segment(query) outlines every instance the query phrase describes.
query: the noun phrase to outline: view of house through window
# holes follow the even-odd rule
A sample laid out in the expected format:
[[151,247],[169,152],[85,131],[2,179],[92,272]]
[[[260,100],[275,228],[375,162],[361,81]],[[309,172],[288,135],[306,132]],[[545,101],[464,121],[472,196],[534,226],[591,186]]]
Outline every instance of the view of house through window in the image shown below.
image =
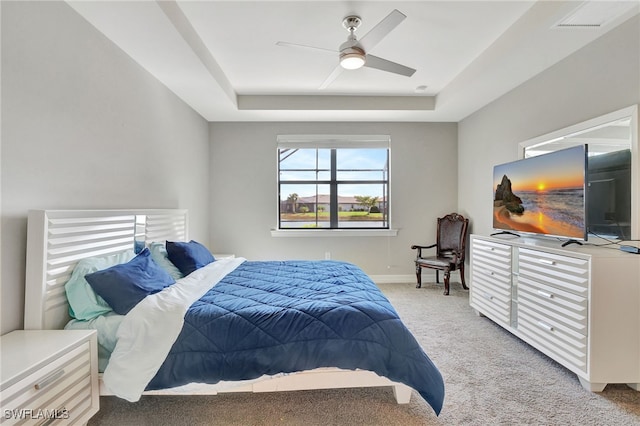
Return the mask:
[[350,228],[389,229],[388,199],[389,177],[389,147],[375,147],[380,144],[368,144],[361,141],[349,145],[342,141],[333,148],[330,143],[279,144],[278,151],[279,225],[279,229],[304,228],[337,229]]

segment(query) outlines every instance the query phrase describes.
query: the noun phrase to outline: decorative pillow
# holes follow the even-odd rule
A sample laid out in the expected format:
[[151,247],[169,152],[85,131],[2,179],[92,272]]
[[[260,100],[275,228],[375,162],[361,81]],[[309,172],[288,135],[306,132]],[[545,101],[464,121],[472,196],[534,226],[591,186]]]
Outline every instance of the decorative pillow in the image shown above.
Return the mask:
[[156,293],[175,283],[175,280],[152,260],[149,249],[145,248],[140,254],[127,263],[113,266],[107,269],[86,275],[86,279],[97,294],[101,296],[112,308],[117,314],[124,315],[148,295]]
[[153,242],[149,245],[149,249],[151,253],[151,257],[154,261],[157,264],[173,277],[176,281],[184,277],[184,276],[176,266],[169,260],[167,251],[165,247],[165,243],[159,242]]
[[113,311],[112,309],[103,298],[96,294],[85,278],[85,275],[119,264],[126,263],[135,257],[134,250],[128,250],[123,252],[109,256],[85,258],[81,260],[77,263],[69,280],[65,285],[65,289],[69,305],[69,315],[73,318],[80,320],[89,320]]
[[210,263],[216,261],[214,257],[205,246],[193,240],[189,242],[166,242],[166,248],[169,260],[186,276],[192,272]]

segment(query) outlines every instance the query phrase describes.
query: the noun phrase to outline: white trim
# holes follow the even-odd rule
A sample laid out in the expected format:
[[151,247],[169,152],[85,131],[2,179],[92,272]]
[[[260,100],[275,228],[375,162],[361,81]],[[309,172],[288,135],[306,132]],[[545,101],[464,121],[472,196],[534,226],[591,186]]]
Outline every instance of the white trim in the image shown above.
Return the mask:
[[[415,274],[400,274],[396,275],[370,275],[369,277],[377,284],[395,284],[416,283],[416,278]],[[433,274],[434,279],[436,274]]]
[[325,134],[292,134],[290,135],[277,135],[277,144],[278,148],[357,148],[384,148],[388,149],[390,146],[390,135],[347,135]]
[[316,229],[312,230],[306,229],[271,229],[271,236],[274,237],[395,237],[398,233],[398,229]]
[[[417,282],[415,274],[397,274],[395,275],[386,274],[382,275],[368,275],[376,284],[403,284],[410,283],[414,284]],[[435,282],[436,278],[436,270],[428,270],[430,271],[423,270],[421,273],[423,283],[428,282]],[[440,284],[443,284],[442,278]]]
[[545,142],[549,142],[558,140],[578,134],[586,130],[626,118],[631,118],[631,141],[632,149],[637,146],[637,132],[634,132],[634,126],[637,130],[637,124],[633,122],[638,120],[638,105],[634,105],[585,121],[548,133],[529,139],[518,144],[518,159],[524,158],[525,149]]

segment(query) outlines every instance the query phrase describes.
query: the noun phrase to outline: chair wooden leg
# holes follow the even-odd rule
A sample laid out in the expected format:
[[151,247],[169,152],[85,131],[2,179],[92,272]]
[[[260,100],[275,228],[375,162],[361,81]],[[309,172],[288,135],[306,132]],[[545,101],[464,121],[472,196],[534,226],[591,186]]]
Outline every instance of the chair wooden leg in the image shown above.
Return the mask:
[[436,270],[436,283],[439,283],[439,270]]
[[463,287],[463,289],[467,290],[469,289],[465,282],[465,276],[464,263],[461,263],[460,265],[459,272],[460,270],[461,283]]
[[446,270],[445,272],[444,270],[444,285],[445,289],[443,294],[445,295],[449,295],[450,291],[450,271]]
[[416,273],[417,283],[416,288],[421,288],[421,268],[420,266],[416,264]]

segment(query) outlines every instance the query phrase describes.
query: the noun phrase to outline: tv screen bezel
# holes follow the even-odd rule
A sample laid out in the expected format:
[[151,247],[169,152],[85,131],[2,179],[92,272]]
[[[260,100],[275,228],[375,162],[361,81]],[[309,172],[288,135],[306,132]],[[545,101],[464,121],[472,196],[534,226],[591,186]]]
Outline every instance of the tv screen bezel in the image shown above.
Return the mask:
[[495,232],[491,235],[505,233],[553,239],[559,239],[567,241],[563,246],[571,242],[575,242],[588,241],[588,198],[587,192],[588,166],[588,144],[580,144],[547,153],[494,165],[492,178],[492,211],[495,206],[496,184],[496,170],[497,168],[530,161],[534,159],[546,156],[552,156],[564,151],[573,150],[580,148],[583,155],[582,164],[582,188],[583,198],[582,209],[583,217],[582,236],[567,235],[521,230],[504,227],[496,227],[495,212],[492,212],[492,226]]

